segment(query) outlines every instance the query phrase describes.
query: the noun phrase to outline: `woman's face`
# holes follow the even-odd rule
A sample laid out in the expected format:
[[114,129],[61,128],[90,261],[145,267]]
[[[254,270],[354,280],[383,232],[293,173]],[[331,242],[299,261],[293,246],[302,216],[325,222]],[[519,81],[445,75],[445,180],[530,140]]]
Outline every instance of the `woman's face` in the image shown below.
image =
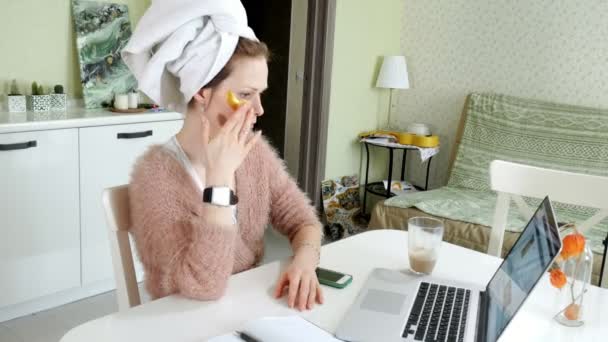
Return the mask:
[[261,95],[267,88],[268,69],[266,59],[263,57],[251,58],[253,57],[242,57],[235,59],[232,63],[232,71],[226,79],[213,88],[204,88],[201,93],[203,97],[205,106],[204,114],[209,121],[212,135],[235,113],[234,109],[227,103],[227,95],[228,91],[232,91],[240,100],[245,100],[251,103],[251,107],[256,117],[263,115],[264,111],[261,101]]

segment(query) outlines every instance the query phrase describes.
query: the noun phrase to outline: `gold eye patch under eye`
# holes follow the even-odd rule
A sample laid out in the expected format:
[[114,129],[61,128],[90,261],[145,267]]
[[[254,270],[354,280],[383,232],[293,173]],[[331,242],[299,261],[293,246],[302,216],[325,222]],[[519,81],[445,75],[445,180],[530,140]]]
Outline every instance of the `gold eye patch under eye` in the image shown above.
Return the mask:
[[235,110],[236,110],[241,106],[247,102],[246,100],[242,100],[237,98],[237,97],[233,92],[229,90],[227,94],[227,101],[231,108],[232,108]]

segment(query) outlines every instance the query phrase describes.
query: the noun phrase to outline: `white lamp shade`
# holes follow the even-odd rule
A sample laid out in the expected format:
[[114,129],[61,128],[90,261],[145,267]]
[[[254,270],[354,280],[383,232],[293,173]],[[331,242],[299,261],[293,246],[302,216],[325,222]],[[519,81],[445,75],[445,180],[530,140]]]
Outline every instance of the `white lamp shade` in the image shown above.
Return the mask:
[[406,61],[404,56],[385,56],[377,80],[376,87],[381,88],[404,89],[409,89],[409,84]]

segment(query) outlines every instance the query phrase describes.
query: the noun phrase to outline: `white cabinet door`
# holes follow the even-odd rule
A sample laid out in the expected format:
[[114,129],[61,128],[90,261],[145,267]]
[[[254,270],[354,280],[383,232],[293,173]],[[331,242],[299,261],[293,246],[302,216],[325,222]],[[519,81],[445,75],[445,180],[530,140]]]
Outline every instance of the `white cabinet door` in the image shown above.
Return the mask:
[[[128,183],[134,162],[150,145],[163,143],[167,141],[178,132],[182,125],[182,120],[85,128],[80,128],[80,186],[81,194],[82,274],[83,286],[102,280],[113,279],[112,264],[106,223],[101,200],[103,189]],[[136,268],[140,281],[142,272],[138,262],[136,262]]]
[[80,250],[78,172],[78,129],[65,129],[59,130],[0,134],[0,307],[11,305],[80,286]]

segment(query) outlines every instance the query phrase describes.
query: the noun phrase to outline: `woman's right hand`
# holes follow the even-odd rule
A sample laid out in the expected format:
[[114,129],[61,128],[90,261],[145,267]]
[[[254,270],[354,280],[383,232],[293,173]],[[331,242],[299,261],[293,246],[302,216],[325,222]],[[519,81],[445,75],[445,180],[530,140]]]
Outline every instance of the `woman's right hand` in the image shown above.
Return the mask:
[[208,120],[205,116],[201,116],[202,132],[202,162],[205,169],[207,186],[230,186],[235,172],[257,141],[261,135],[261,130],[252,135],[250,134],[255,117],[254,111],[249,103],[240,107],[225,123],[213,137],[210,136],[210,126]]

